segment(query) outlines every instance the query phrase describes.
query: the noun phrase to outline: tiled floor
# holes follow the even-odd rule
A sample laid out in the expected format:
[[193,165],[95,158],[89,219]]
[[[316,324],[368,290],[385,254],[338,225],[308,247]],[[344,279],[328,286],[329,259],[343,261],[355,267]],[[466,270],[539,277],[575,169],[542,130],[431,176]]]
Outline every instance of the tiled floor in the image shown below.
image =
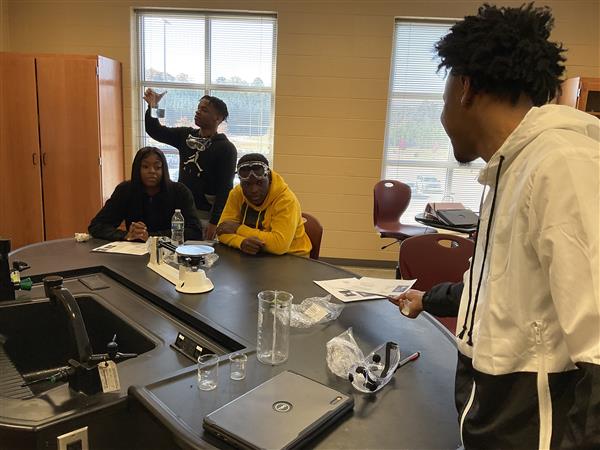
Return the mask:
[[355,273],[361,276],[364,276],[376,278],[395,279],[395,269],[384,269],[368,267],[348,266],[339,266],[344,269]]

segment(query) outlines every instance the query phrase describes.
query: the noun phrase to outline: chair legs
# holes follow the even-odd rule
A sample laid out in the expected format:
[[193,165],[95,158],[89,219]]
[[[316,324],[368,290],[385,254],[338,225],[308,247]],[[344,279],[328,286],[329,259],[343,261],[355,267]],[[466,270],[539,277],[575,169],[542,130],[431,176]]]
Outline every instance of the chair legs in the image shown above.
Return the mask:
[[381,247],[382,250],[388,247],[397,243],[401,242],[401,240],[400,239],[396,239],[395,241],[385,245]]

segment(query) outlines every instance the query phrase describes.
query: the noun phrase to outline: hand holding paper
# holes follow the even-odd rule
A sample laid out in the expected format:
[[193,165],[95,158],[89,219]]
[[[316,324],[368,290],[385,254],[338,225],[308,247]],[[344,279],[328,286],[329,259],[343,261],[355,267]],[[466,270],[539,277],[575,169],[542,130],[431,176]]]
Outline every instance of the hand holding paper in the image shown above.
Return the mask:
[[407,317],[412,318],[416,318],[423,310],[422,298],[423,298],[425,292],[411,289],[410,289],[397,296],[389,298],[390,302],[399,307],[401,313]]
[[413,285],[416,280],[407,280],[385,279],[365,277],[360,279],[351,278],[317,281],[314,282],[341,301],[346,302],[394,297],[409,289]]

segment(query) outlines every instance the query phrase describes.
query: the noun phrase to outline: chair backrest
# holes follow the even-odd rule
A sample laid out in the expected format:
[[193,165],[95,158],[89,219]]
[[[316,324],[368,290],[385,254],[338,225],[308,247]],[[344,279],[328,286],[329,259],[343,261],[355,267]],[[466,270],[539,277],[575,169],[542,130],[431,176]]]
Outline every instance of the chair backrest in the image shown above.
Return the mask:
[[399,222],[401,216],[405,211],[410,203],[411,195],[411,189],[408,185],[397,180],[381,180],[374,185],[374,199],[373,222],[376,227],[379,223],[390,222]]
[[403,279],[418,279],[413,288],[425,291],[439,283],[448,281],[457,282],[462,280],[464,272],[469,268],[469,258],[473,256],[474,242],[468,239],[454,235],[438,233],[436,234],[427,234],[411,237],[401,242],[399,258],[399,269]]
[[318,260],[319,258],[320,249],[323,232],[323,228],[319,222],[315,217],[310,214],[302,212],[302,216],[305,220],[304,224],[305,230],[311,242],[312,246],[310,254],[310,258],[313,259]]

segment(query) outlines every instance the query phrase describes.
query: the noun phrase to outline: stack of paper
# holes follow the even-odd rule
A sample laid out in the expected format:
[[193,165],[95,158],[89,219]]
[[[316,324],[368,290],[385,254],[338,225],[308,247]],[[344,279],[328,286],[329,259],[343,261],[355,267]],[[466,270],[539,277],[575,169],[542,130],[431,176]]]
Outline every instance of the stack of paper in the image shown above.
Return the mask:
[[116,253],[134,255],[143,255],[148,253],[147,244],[142,242],[116,241],[104,245],[100,247],[95,248],[91,251],[97,252]]
[[313,281],[318,285],[341,301],[346,302],[384,298],[390,296],[396,296],[405,291],[411,288],[416,280],[407,280],[385,279],[366,277],[359,278],[348,278],[317,281]]

